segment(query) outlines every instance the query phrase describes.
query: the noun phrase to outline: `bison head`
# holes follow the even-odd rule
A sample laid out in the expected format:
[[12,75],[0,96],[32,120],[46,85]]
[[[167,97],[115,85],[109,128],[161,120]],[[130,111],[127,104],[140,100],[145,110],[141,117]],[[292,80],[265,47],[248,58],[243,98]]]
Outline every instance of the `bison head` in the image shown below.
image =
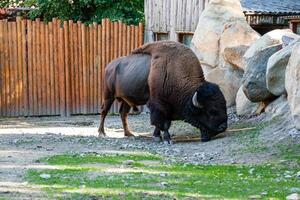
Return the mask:
[[200,86],[191,97],[189,97],[187,108],[185,112],[185,121],[198,128],[201,130],[201,137],[202,141],[209,141],[213,137],[220,133],[224,132],[227,128],[227,112],[226,101],[220,89],[216,84],[206,82]]

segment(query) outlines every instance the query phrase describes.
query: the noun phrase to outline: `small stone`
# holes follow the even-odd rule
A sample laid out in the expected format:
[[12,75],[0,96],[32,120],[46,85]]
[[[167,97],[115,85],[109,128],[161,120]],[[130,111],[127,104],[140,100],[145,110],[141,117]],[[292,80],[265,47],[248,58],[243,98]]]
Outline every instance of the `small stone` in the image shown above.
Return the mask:
[[127,160],[123,162],[123,165],[131,165],[135,162],[132,160]]
[[50,174],[41,174],[40,177],[44,179],[48,179],[52,177],[51,176]]
[[160,183],[163,187],[167,187],[168,185],[168,183],[166,182],[162,182]]
[[296,177],[300,178],[300,172],[299,170],[296,174]]
[[287,200],[300,200],[300,195],[296,193],[294,193],[286,197]]
[[252,195],[248,197],[250,198],[248,199],[253,199],[254,200],[263,198],[259,195]]
[[269,193],[265,192],[262,192],[261,195],[263,196],[265,196]]
[[168,175],[165,173],[160,173],[161,178],[162,177],[166,177]]

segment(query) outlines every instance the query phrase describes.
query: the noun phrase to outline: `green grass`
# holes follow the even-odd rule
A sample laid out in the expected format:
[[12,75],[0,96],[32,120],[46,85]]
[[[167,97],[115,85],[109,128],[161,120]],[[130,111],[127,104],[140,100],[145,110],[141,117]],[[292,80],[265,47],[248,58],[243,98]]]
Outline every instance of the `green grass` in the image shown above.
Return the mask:
[[[264,192],[268,192],[263,198],[283,199],[290,194],[291,188],[300,188],[300,180],[294,176],[290,178],[284,178],[287,171],[292,175],[296,174],[299,169],[290,167],[290,168],[279,166],[253,166],[215,165],[203,166],[189,165],[177,163],[173,164],[165,164],[161,157],[151,154],[128,154],[108,155],[84,154],[82,155],[59,155],[42,159],[50,165],[59,167],[56,169],[45,169],[41,170],[33,169],[27,171],[26,179],[32,185],[36,185],[43,186],[47,192],[55,198],[68,199],[95,199],[99,198],[120,199],[171,199],[175,197],[180,199],[184,198],[193,199],[247,199],[251,195],[258,195]],[[134,164],[129,166],[125,166],[121,164],[124,160],[135,160]],[[45,179],[40,177],[41,174],[50,174],[51,178]]]

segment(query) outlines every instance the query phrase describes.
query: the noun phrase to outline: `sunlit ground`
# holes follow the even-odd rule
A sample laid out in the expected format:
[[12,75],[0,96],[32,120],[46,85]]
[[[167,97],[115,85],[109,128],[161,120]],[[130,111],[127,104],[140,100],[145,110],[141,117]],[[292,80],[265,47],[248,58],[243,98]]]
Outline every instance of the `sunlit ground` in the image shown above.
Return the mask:
[[139,198],[154,199],[171,199],[175,198],[180,199],[184,198],[191,199],[247,199],[251,196],[255,195],[259,195],[264,199],[283,199],[290,194],[293,188],[300,188],[300,179],[296,177],[297,169],[292,167],[288,168],[274,165],[254,166],[198,166],[182,164],[164,164],[164,158],[148,153],[121,153],[61,155],[45,158],[38,162],[47,162],[49,169],[31,169],[27,171],[26,179],[30,187],[37,188],[47,192],[50,198],[77,199],[109,198],[118,199],[135,199]]

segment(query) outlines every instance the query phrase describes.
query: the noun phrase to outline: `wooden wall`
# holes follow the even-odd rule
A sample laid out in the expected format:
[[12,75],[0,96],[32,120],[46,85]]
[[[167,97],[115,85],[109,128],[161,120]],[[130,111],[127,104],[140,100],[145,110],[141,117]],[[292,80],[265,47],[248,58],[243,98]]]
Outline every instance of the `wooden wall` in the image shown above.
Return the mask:
[[[126,25],[121,22],[111,22],[107,19],[104,19],[101,24],[94,24],[87,26],[81,22],[75,23],[71,21],[60,21],[55,19],[47,25],[39,20],[34,21],[18,19],[17,22],[9,22],[0,19],[0,116],[44,116],[59,115],[66,116],[78,114],[95,114],[99,113],[103,97],[103,73],[106,65],[112,60],[128,54],[143,43],[143,25],[135,26],[130,26]],[[114,104],[112,111],[117,113],[118,109],[117,104]]]
[[145,25],[146,41],[153,41],[153,32],[170,32],[170,39],[177,41],[178,39],[176,33],[181,32],[194,32],[197,26],[198,20],[201,14],[209,0],[145,0],[145,19],[146,23]]

